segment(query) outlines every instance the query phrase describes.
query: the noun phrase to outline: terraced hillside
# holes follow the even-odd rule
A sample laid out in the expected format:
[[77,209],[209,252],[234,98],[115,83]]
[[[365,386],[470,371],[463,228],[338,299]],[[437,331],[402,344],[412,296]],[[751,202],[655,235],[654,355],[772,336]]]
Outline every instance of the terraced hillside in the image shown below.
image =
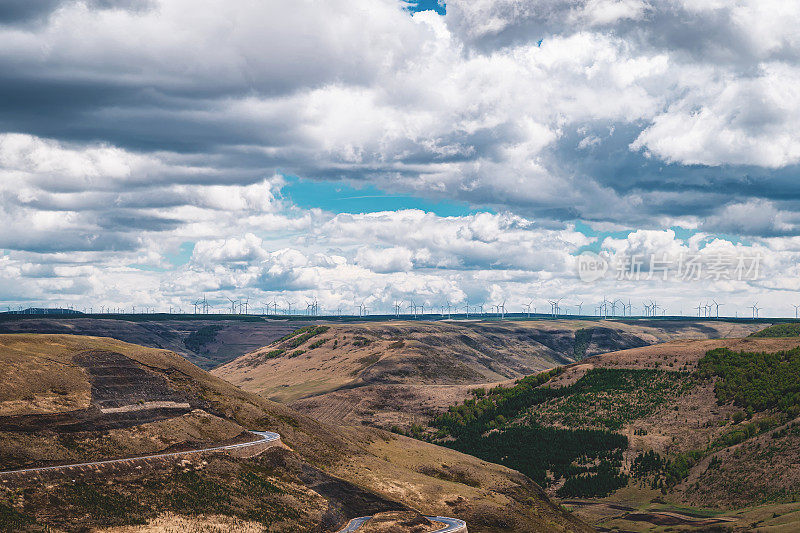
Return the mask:
[[220,525],[236,531],[334,531],[350,518],[390,511],[455,516],[467,520],[471,531],[589,531],[587,527],[552,504],[538,486],[519,473],[441,447],[373,429],[335,427],[324,424],[215,378],[170,351],[147,348],[106,338],[64,335],[0,335],[0,470],[103,459],[196,448],[249,438],[245,428],[277,431],[288,448],[271,448],[256,458],[244,459],[222,454],[95,473],[50,474],[46,480],[19,478],[0,481],[0,530],[79,531],[98,527],[109,532],[124,526],[186,530]]
[[496,388],[474,390],[469,399],[433,420],[420,435],[458,450],[515,468],[547,487],[549,493],[576,508],[579,515],[599,527],[639,532],[656,527],[672,527],[748,531],[763,527],[765,531],[795,531],[800,525],[800,394],[800,338],[749,337],[740,339],[679,341],[604,354]]
[[711,338],[729,335],[746,336],[759,327],[745,323],[651,320],[615,321],[532,320],[528,321],[422,322],[399,322],[311,326],[217,368],[212,373],[248,390],[291,405],[313,416],[332,423],[363,424],[387,428],[394,426],[406,428],[426,421],[453,403],[462,401],[474,387],[511,380],[601,353],[686,338]]

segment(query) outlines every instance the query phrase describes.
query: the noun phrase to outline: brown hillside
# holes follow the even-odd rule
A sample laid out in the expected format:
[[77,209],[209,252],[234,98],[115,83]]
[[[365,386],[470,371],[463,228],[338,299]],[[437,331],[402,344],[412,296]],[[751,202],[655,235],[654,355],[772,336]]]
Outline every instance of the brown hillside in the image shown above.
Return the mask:
[[538,486],[516,472],[450,450],[376,430],[361,428],[344,429],[326,425],[211,376],[176,354],[104,338],[58,335],[0,335],[0,413],[0,469],[90,460],[195,447],[245,438],[244,428],[278,431],[290,449],[274,448],[251,460],[222,455],[182,461],[180,465],[151,466],[102,475],[48,476],[48,483],[18,481],[0,484],[0,529],[35,529],[37,520],[58,530],[78,531],[86,527],[110,527],[190,519],[267,526],[276,531],[332,531],[350,517],[386,511],[407,511],[454,516],[467,520],[471,531],[589,531],[586,527],[551,504]]
[[[0,322],[0,333],[68,334],[107,337],[152,348],[162,348],[176,352],[202,368],[209,369],[256,349],[296,329],[300,324],[284,320],[257,320],[253,321],[204,319],[190,320],[160,319],[127,320],[119,319],[72,317],[42,318],[20,317],[5,315]],[[200,343],[192,343],[190,338],[205,328],[215,328],[212,337],[204,337]]]
[[[590,356],[629,347],[638,347],[680,339],[703,339],[726,336],[746,336],[762,326],[743,323],[645,320],[621,321],[532,320],[528,321],[398,322],[337,325],[300,343],[293,342],[298,336],[271,344],[215,369],[212,373],[248,390],[290,405],[318,419],[337,424],[364,424],[387,428],[394,426],[408,428],[413,422],[424,422],[454,403],[461,402],[474,387],[511,380],[573,361],[577,355]],[[576,331],[592,331],[584,345],[576,341]]]
[[[712,515],[726,517],[722,530],[749,531],[764,527],[764,531],[795,531],[800,525],[800,504],[796,504],[800,483],[800,423],[791,421],[749,438],[740,443],[706,452],[684,481],[672,490],[662,493],[634,480],[628,487],[600,500],[579,503],[577,515],[599,526],[634,531],[646,531],[659,524],[663,526],[683,524],[684,528],[704,530],[707,524],[692,525],[691,513],[705,513],[707,509],[715,509]],[[774,353],[800,347],[799,338],[750,338],[679,341],[598,355],[568,366],[562,374],[548,382],[546,386],[563,387],[576,382],[592,368],[627,369],[654,369],[685,372],[678,395],[667,395],[664,402],[642,416],[628,421],[620,431],[628,437],[630,445],[625,454],[625,471],[629,473],[631,462],[639,453],[652,450],[669,459],[694,450],[704,451],[718,438],[735,431],[743,425],[771,418],[780,419],[778,413],[771,411],[756,414],[749,420],[742,409],[732,404],[719,404],[714,390],[715,380],[702,380],[692,374],[701,358],[711,349],[725,347],[737,351]],[[530,412],[539,423],[559,425],[570,419],[572,428],[606,429],[598,421],[626,405],[625,410],[641,406],[651,400],[634,391],[602,398],[611,400],[610,407],[600,408],[601,394],[576,417],[560,407],[575,399],[568,397],[534,407]],[[690,516],[685,520],[657,513],[685,509]]]

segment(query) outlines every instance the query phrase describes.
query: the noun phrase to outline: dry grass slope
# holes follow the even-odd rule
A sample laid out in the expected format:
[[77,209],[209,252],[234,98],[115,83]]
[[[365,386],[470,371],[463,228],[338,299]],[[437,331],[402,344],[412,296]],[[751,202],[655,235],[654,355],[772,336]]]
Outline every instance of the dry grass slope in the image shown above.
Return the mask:
[[[690,530],[703,529],[709,525],[693,525],[691,516],[686,520],[657,513],[686,508],[689,515],[722,516],[726,521],[715,526],[720,530],[745,531],[796,531],[800,526],[800,504],[797,499],[800,483],[800,424],[790,422],[734,445],[713,451],[692,467],[687,478],[673,490],[662,493],[634,480],[629,487],[590,505],[582,505],[576,513],[588,521],[604,527],[635,531],[665,530],[670,527]],[[626,454],[626,466],[641,452],[652,450],[670,458],[692,450],[704,450],[718,438],[737,429],[746,415],[741,408],[731,404],[719,404],[714,391],[714,381],[695,380],[689,390],[641,418],[629,422],[620,430],[629,438],[630,446]],[[593,368],[695,371],[699,360],[710,350],[724,347],[736,351],[773,353],[800,347],[800,338],[749,338],[683,341],[620,351],[591,357],[569,367],[548,385],[558,387],[574,383]],[[755,414],[752,422],[775,415],[769,411]],[[538,409],[540,416],[546,416],[552,405],[544,405]],[[627,520],[628,511],[620,511],[621,506],[637,509]]]
[[[22,492],[8,485],[0,485],[0,524],[25,524],[25,517],[36,517],[58,529],[77,530],[85,526],[121,526],[163,520],[166,531],[191,513],[200,515],[188,529],[214,530],[210,521],[240,520],[249,529],[251,522],[268,523],[277,531],[332,530],[346,517],[386,510],[411,509],[420,513],[457,516],[468,521],[471,531],[588,531],[587,527],[553,505],[536,485],[516,472],[450,450],[376,430],[361,428],[340,428],[323,424],[260,396],[249,393],[207,373],[172,352],[138,346],[106,338],[63,335],[0,335],[0,365],[6,370],[0,378],[0,408],[7,414],[0,424],[23,417],[69,417],[93,409],[91,393],[94,382],[84,359],[89,351],[118,353],[143,371],[165,381],[170,390],[192,406],[187,413],[159,413],[145,423],[128,419],[122,428],[92,429],[92,419],[79,418],[82,425],[67,425],[65,430],[5,431],[0,438],[0,467],[126,454],[147,453],[233,438],[245,428],[278,431],[291,450],[273,449],[256,459],[246,460],[223,457],[192,461],[174,471],[122,471],[117,479],[51,480],[48,484],[32,483]],[[170,510],[181,518],[158,518]],[[447,474],[460,471],[461,478]]]
[[684,339],[704,339],[728,336],[746,336],[762,326],[747,323],[643,320],[627,321],[532,320],[496,322],[398,322],[337,325],[298,344],[291,339],[266,346],[215,369],[211,372],[247,390],[284,403],[328,423],[407,428],[416,423],[423,423],[453,404],[463,401],[472,388],[506,382],[562,364],[572,363],[577,358],[627,348]]

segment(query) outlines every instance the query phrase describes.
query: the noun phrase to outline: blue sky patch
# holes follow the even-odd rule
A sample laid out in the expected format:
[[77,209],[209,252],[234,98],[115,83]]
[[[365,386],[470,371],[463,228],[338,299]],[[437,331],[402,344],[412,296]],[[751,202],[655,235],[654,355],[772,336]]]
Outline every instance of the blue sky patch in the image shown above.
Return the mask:
[[189,262],[194,249],[195,243],[186,241],[180,244],[177,250],[173,253],[165,253],[165,260],[174,266],[180,266]]
[[343,213],[357,214],[408,209],[419,209],[442,217],[463,216],[478,212],[493,212],[486,208],[475,208],[467,203],[449,200],[434,201],[405,194],[388,193],[370,185],[357,188],[344,182],[322,181],[315,181],[292,176],[285,176],[286,184],[282,189],[283,196],[294,204],[302,208],[319,208],[336,214]]
[[421,11],[432,10],[436,12],[440,15],[445,15],[446,11],[445,1],[440,2],[436,0],[405,0],[408,10],[412,13]]

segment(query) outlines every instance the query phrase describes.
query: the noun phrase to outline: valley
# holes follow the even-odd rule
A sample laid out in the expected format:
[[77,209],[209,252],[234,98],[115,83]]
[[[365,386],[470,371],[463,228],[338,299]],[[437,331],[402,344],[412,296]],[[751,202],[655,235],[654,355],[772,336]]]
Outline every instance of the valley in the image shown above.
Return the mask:
[[147,527],[159,523],[191,523],[193,528],[212,523],[235,524],[254,531],[335,531],[351,518],[393,511],[463,518],[472,531],[589,531],[589,527],[552,503],[536,484],[513,470],[425,442],[371,428],[327,425],[211,376],[173,352],[139,346],[107,338],[69,335],[0,334],[0,363],[4,369],[0,391],[0,471],[171,452],[239,442],[250,438],[248,429],[278,432],[285,447],[273,447],[250,459],[224,454],[188,456],[181,460],[119,466],[112,473],[89,470],[62,476],[48,476],[46,484],[36,479],[0,480],[0,530],[57,531]]
[[65,334],[107,337],[148,347],[167,349],[179,354],[200,367],[207,370],[267,344],[301,326],[301,322],[286,320],[264,320],[256,316],[235,315],[219,318],[207,315],[103,315],[95,317],[71,316],[40,317],[33,315],[0,315],[0,334],[13,333]]
[[288,405],[326,422],[408,430],[413,426],[425,423],[448,407],[469,397],[471,389],[507,382],[601,353],[677,340],[746,336],[764,326],[742,322],[680,320],[676,321],[640,320],[624,321],[551,320],[522,320],[518,321],[452,321],[430,322],[397,321],[348,324],[324,324],[275,342],[214,369],[212,373],[248,390]]
[[763,526],[763,531],[794,531],[798,526],[800,487],[800,424],[795,420],[800,411],[800,338],[749,337],[737,339],[677,341],[594,356],[556,370],[524,378],[511,385],[473,391],[471,397],[436,418],[417,436],[518,470],[546,487],[546,491],[588,522],[600,528],[639,531],[670,527],[750,531]]
[[[73,524],[104,531],[148,531],[154,528],[233,528],[244,531],[336,531],[357,516],[379,516],[359,530],[402,528],[425,531],[424,516],[450,516],[467,521],[470,531],[707,530],[790,530],[799,523],[800,425],[794,422],[800,408],[799,338],[785,335],[787,328],[747,322],[630,320],[626,321],[525,320],[517,321],[470,321],[271,324],[267,321],[184,325],[181,346],[224,345],[230,334],[237,349],[263,338],[268,342],[206,373],[177,352],[92,335],[0,334],[0,362],[6,370],[0,390],[0,471],[112,460],[113,472],[91,469],[64,476],[48,474],[45,486],[35,479],[0,478],[0,526],[29,531],[45,525],[55,531],[77,531]],[[242,445],[253,439],[252,430],[280,433],[281,443],[248,458],[221,454],[183,454],[192,450]],[[115,461],[142,455],[164,456],[164,461]],[[128,334],[139,326],[122,323],[114,335]]]

